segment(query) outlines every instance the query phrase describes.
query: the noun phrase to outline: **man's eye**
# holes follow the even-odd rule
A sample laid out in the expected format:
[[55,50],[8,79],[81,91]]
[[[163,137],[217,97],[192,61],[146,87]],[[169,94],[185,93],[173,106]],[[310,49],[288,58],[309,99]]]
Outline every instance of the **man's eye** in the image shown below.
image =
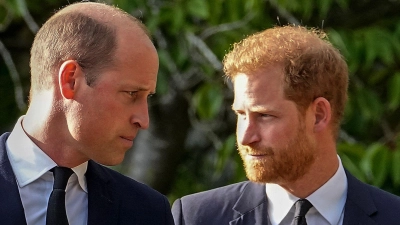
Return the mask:
[[130,96],[128,97],[134,100],[136,100],[138,93],[138,91],[126,91],[126,93]]
[[137,93],[137,91],[127,91],[127,93],[131,96],[135,96]]

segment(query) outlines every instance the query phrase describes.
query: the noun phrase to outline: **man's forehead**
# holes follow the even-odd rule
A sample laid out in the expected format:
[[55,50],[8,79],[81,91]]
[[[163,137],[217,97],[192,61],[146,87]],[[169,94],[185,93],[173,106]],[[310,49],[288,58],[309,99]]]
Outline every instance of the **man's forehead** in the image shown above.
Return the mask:
[[232,107],[234,109],[243,107],[244,102],[251,96],[252,89],[251,91],[251,85],[249,85],[249,78],[248,74],[240,73],[235,76],[234,82],[233,80],[234,86],[234,101]]
[[244,88],[247,84],[249,82],[249,78],[247,74],[243,73],[239,73],[234,77],[233,82],[233,84],[235,92],[238,90],[236,89],[240,89],[240,90]]
[[234,80],[233,81],[234,92],[235,98],[239,98],[244,97],[244,96],[256,91],[261,86],[262,80],[260,80],[259,76],[254,74],[253,74],[240,73],[236,75]]
[[239,106],[244,103],[254,105],[262,105],[267,102],[271,102],[284,98],[283,75],[279,67],[271,67],[266,70],[260,70],[254,73],[249,74],[247,73],[238,73],[233,81],[234,85],[234,100],[233,107]]

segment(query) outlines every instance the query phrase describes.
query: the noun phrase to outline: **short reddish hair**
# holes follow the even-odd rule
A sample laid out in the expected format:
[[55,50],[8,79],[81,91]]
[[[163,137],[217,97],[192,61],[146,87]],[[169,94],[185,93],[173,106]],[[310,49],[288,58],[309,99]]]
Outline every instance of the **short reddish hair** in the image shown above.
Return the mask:
[[310,29],[302,26],[287,25],[289,26],[276,27],[254,34],[233,45],[233,49],[226,55],[223,61],[224,65],[224,71],[227,77],[234,81],[235,76],[239,73],[243,73],[250,74],[272,64],[282,65],[284,74],[284,80],[285,84],[284,91],[286,98],[296,103],[300,112],[304,112],[307,107],[318,97],[324,97],[330,102],[332,110],[332,123],[335,136],[337,136],[347,100],[348,78],[348,68],[346,63],[339,51],[328,42],[327,35],[322,31],[314,28]]

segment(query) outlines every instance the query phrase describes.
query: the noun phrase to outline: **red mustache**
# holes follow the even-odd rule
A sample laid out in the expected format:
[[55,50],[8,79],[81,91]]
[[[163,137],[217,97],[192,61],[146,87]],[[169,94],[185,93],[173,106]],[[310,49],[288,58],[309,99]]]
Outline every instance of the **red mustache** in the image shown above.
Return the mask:
[[259,156],[264,155],[273,156],[274,154],[274,152],[272,148],[254,148],[254,147],[238,145],[238,149],[241,154],[251,155],[254,156]]

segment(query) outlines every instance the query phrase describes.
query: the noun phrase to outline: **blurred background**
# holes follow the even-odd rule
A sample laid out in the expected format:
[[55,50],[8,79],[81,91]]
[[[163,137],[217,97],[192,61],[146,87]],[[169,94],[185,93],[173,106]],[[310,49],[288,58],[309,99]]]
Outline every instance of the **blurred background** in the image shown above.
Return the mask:
[[[330,40],[342,53],[348,62],[350,74],[349,100],[338,143],[338,152],[345,167],[361,180],[384,189],[400,196],[400,0],[187,0],[109,0],[104,2],[116,5],[143,21],[149,29],[160,58],[160,67],[156,95],[150,99],[150,129],[139,133],[134,145],[122,164],[113,168],[156,189],[169,197],[171,202],[184,195],[240,181],[247,180],[235,144],[235,114],[230,110],[233,98],[231,84],[224,79],[221,62],[225,53],[231,48],[232,44],[255,32],[278,25],[299,24],[310,27],[318,27],[328,33]],[[30,85],[29,70],[29,52],[35,32],[58,8],[76,1],[68,0],[0,0],[0,133],[11,131],[18,117],[26,112]]]

